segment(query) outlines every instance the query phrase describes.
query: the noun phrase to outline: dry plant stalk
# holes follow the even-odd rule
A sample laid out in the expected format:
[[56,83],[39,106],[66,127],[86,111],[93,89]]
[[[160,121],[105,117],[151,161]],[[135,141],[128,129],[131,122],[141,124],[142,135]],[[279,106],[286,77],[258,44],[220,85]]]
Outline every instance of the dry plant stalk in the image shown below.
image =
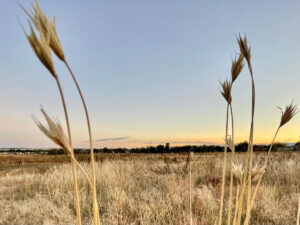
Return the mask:
[[54,121],[56,120],[51,119],[44,109],[41,106],[41,111],[46,120],[47,124],[47,126],[43,125],[36,117],[32,116],[33,119],[36,124],[41,131],[43,133],[51,140],[56,144],[62,148],[66,154],[70,156],[73,161],[80,169],[84,175],[86,177],[91,188],[92,190],[93,186],[92,183],[89,177],[86,173],[84,169],[82,167],[74,157],[73,153],[72,155],[73,150],[69,143],[67,136],[66,136],[62,126],[58,120]]
[[300,217],[300,195],[299,197],[298,204],[297,217],[296,221],[296,225],[299,225]]
[[[60,60],[64,62],[72,77],[80,96],[85,112],[86,119],[88,128],[90,148],[91,159],[92,175],[93,189],[92,187],[93,199],[93,219],[94,225],[100,225],[100,222],[98,206],[96,194],[96,180],[95,171],[94,150],[93,145],[91,128],[89,116],[86,104],[82,93],[78,83],[67,61],[66,60],[62,46],[57,33],[56,30],[55,18],[51,22],[47,17],[41,9],[37,1],[32,5],[33,11],[31,12],[27,11],[24,7],[21,6],[27,14],[32,22],[39,31],[41,36],[48,36],[48,45]],[[48,51],[50,54],[50,50],[48,47]]]
[[[51,55],[49,43],[50,39],[49,33],[43,33],[41,24],[40,23],[36,25],[40,35],[40,38],[38,38],[30,23],[31,33],[28,35],[26,34],[28,40],[37,57],[38,57],[41,62],[49,71],[56,81],[58,87],[62,102],[67,126],[69,144],[72,150],[72,145],[71,132],[67,109],[63,92],[61,87],[60,82],[55,70]],[[79,195],[78,190],[77,177],[76,166],[73,160],[71,160],[73,177],[75,201],[76,212],[77,218],[77,224],[81,225],[81,217],[80,212]],[[71,157],[74,157],[73,149],[70,153]]]
[[[222,84],[221,82],[222,89],[221,93],[227,102],[226,133],[224,155],[223,178],[220,202],[219,220],[218,224],[222,225],[222,217],[223,207],[225,175],[226,161],[227,146],[232,150],[232,160],[235,155],[234,142],[234,133],[231,90],[234,82],[244,67],[243,59],[246,59],[251,78],[252,95],[251,108],[251,122],[249,140],[247,154],[243,165],[237,162],[236,164],[231,162],[229,194],[227,224],[230,225],[231,221],[232,205],[233,179],[235,179],[237,184],[236,192],[235,209],[232,225],[239,225],[242,223],[242,219],[244,199],[246,196],[246,209],[245,218],[243,222],[244,225],[249,225],[250,221],[251,211],[253,207],[255,198],[265,171],[272,147],[274,143],[280,128],[292,119],[297,112],[297,106],[292,103],[286,107],[284,111],[280,108],[282,114],[280,122],[269,148],[267,156],[262,166],[256,164],[253,168],[253,144],[254,122],[255,96],[255,87],[251,62],[251,52],[248,46],[246,37],[242,38],[239,34],[237,38],[240,50],[240,54],[239,57],[234,59],[232,63],[231,74],[231,81],[225,80]],[[228,107],[230,107],[231,115],[232,133],[231,138],[228,138]],[[252,194],[252,186],[254,182],[257,182],[255,189]]]
[[[75,200],[77,219],[77,223],[81,225],[81,220],[78,189],[77,182],[76,167],[74,163],[74,154],[72,144],[70,126],[67,110],[64,98],[62,89],[57,75],[55,71],[50,49],[57,55],[57,57],[65,62],[69,70],[71,73],[71,71],[67,63],[66,63],[64,53],[56,31],[55,20],[52,21],[48,19],[41,9],[37,1],[33,5],[32,3],[33,11],[31,12],[27,11],[23,6],[21,6],[29,17],[32,23],[36,28],[39,32],[40,36],[40,40],[36,35],[33,29],[31,23],[30,25],[31,31],[30,35],[26,35],[31,46],[38,57],[42,63],[49,71],[56,80],[61,96],[63,104],[66,120],[68,131],[70,150],[69,152],[72,160],[72,167],[74,182],[75,196]],[[86,105],[77,82],[72,72],[71,74],[79,91],[84,106],[87,119],[89,132],[91,152],[91,157],[93,176],[93,184],[91,189],[93,193],[93,204],[94,224],[99,225],[100,223],[98,207],[96,197],[96,190],[95,171],[93,149],[92,141],[90,124]],[[91,180],[87,177],[89,182]]]
[[[228,147],[231,149],[232,153],[232,158],[235,151],[234,142],[234,124],[233,120],[232,101],[231,89],[234,82],[238,77],[242,70],[244,66],[243,61],[244,57],[241,53],[238,58],[237,60],[236,58],[232,61],[231,76],[231,80],[225,80],[221,85],[222,88],[221,93],[227,103],[226,120],[225,136],[224,159],[223,169],[222,176],[222,185],[220,202],[219,217],[218,224],[220,225],[222,224],[223,214],[224,188],[225,190],[225,178],[227,159],[227,155],[226,157]],[[230,187],[228,207],[228,211],[227,224],[231,224],[231,215],[232,207],[231,203],[232,199],[233,179],[233,170],[231,169],[230,183]],[[231,123],[232,127],[231,131],[232,131],[231,137],[229,140],[228,135],[228,127],[229,113],[229,109],[230,111]]]
[[[224,156],[223,163],[222,180],[221,198],[220,199],[219,217],[218,224],[220,225],[222,224],[223,214],[223,204],[224,198],[225,180],[226,165],[227,161],[227,142],[225,142]],[[226,125],[225,136],[229,135],[228,134],[228,117],[229,103],[227,106],[226,121]]]
[[[255,198],[257,193],[260,186],[261,181],[267,165],[272,148],[279,131],[281,127],[285,125],[287,123],[294,117],[297,112],[297,106],[292,104],[294,103],[292,102],[291,104],[286,106],[285,111],[282,111],[283,110],[279,107],[278,107],[281,111],[282,113],[280,123],[275,133],[272,141],[269,148],[267,155],[263,164],[263,166],[258,169],[257,170],[257,177],[253,176],[252,180],[258,180],[258,182],[255,188],[253,195],[251,199],[250,207],[250,211],[251,213],[251,211],[253,207]],[[246,215],[245,224],[249,224],[250,217],[250,213],[249,214]]]
[[193,152],[189,152],[188,158],[187,162],[188,160],[189,166],[189,209],[190,225],[194,224],[193,223],[192,206],[192,171],[191,173],[192,162]]
[[[233,176],[232,161],[235,153],[234,136],[234,126],[233,113],[232,106],[230,103],[231,120],[231,124],[232,126],[231,131],[232,133],[230,141],[231,156],[231,160],[230,179],[229,196],[228,205],[228,212],[227,221],[227,225],[230,225],[231,223],[232,205],[233,186]],[[243,66],[238,65],[239,69],[240,68],[237,72],[239,73],[235,76],[232,75],[232,81],[233,83],[234,81],[242,70]],[[239,63],[239,64],[243,65],[241,60]],[[233,78],[234,76],[235,78],[234,80]],[[233,71],[232,74],[234,74]],[[241,58],[240,56],[239,58]]]

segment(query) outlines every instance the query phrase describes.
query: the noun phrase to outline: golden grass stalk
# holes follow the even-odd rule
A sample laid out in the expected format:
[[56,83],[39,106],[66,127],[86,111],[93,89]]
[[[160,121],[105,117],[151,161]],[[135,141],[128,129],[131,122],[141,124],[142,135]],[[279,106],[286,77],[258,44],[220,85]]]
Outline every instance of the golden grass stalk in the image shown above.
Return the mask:
[[[232,128],[231,127],[231,132],[232,134],[230,140],[230,145],[228,145],[231,150],[231,158],[230,181],[229,198],[228,205],[228,211],[227,224],[229,225],[231,224],[232,204],[233,186],[233,176],[232,161],[235,153],[234,136],[234,122],[233,115],[232,104],[228,105],[230,106],[231,124]],[[242,61],[241,61],[238,63],[240,68],[239,70],[233,69],[233,67],[236,67],[236,62],[233,66],[232,64],[232,71],[234,70],[236,72],[232,72],[232,83],[233,83],[240,73],[242,71],[243,65]],[[234,76],[235,78],[234,80],[233,78]]]
[[239,199],[239,192],[240,186],[239,184],[237,185],[236,194],[235,207],[235,211],[233,221],[233,225],[236,225],[237,217],[238,210],[236,209],[238,209]]
[[232,206],[232,202],[233,186],[233,172],[231,167],[230,174],[230,182],[229,193],[228,208],[227,223],[227,225],[230,225],[231,223]]
[[93,212],[94,218],[93,216],[94,225],[100,225],[100,221],[99,212],[98,206],[96,192],[97,194],[96,187],[96,178],[94,154],[94,150],[93,145],[92,135],[90,121],[88,112],[86,104],[82,93],[76,78],[73,73],[69,65],[65,59],[64,58],[64,62],[68,69],[70,73],[78,91],[83,105],[86,117],[87,124],[88,128],[89,138],[90,147],[91,161],[92,172],[93,192]]
[[[230,101],[230,103],[231,120],[232,130],[232,134],[230,140],[230,142],[227,138],[229,148],[230,148],[232,152],[231,155],[231,161],[230,180],[229,200],[228,207],[228,213],[227,224],[230,225],[231,223],[232,202],[233,185],[233,181],[234,171],[232,168],[232,161],[235,154],[234,135],[234,123],[232,105]],[[231,75],[231,89],[235,80],[237,79],[244,67],[244,61],[243,63],[244,55],[240,53],[238,58],[235,57],[233,61],[232,60]],[[237,206],[235,209],[235,214],[233,222],[235,223],[235,219],[237,214]],[[238,202],[238,192],[237,194],[237,198],[236,203]]]
[[47,124],[47,126],[43,125],[36,117],[32,117],[34,121],[40,130],[51,140],[56,144],[62,148],[66,154],[68,154],[74,162],[80,169],[86,177],[91,188],[93,188],[92,183],[85,171],[72,154],[73,150],[69,143],[68,139],[65,133],[61,124],[58,120],[55,120],[51,119],[44,109],[41,106],[41,111],[46,120]]
[[189,154],[189,209],[190,225],[194,224],[193,223],[193,219],[192,208],[192,171],[191,173],[192,165],[192,160],[193,154],[191,151]]
[[[226,123],[225,134],[225,138],[224,157],[223,162],[222,181],[221,194],[220,201],[219,214],[218,225],[220,225],[222,224],[223,216],[223,208],[225,183],[225,176],[227,160],[227,145],[228,127],[229,108],[229,103],[227,104],[226,117]],[[222,85],[223,89],[223,92],[221,92],[226,101],[229,102],[229,99],[231,103],[231,94],[229,93],[223,94],[224,93],[227,91],[228,87],[225,80],[225,82]],[[230,85],[230,91],[231,89],[231,83]],[[230,98],[227,97],[230,96]],[[223,85],[224,84],[226,85]]]
[[[246,59],[251,78],[252,93],[251,110],[251,124],[250,129],[249,142],[247,154],[245,171],[244,176],[241,194],[241,197],[239,207],[239,211],[237,225],[239,225],[241,220],[241,216],[243,208],[244,189],[247,185],[247,200],[246,207],[247,205],[246,214],[250,214],[251,189],[252,185],[252,174],[251,176],[252,171],[253,151],[253,141],[254,125],[254,121],[255,99],[255,87],[252,67],[251,62],[251,54],[250,47],[248,47],[246,35],[243,39],[240,34],[239,36],[238,34],[237,39],[239,45],[240,51],[244,58]],[[247,174],[247,170],[248,170],[248,174]],[[248,177],[247,179],[246,173]]]
[[296,221],[296,225],[299,225],[300,217],[300,195],[299,197],[298,204],[297,217]]
[[[52,59],[49,42],[50,42],[50,32],[42,32],[42,26],[40,22],[36,25],[40,35],[40,38],[37,37],[30,23],[31,33],[28,35],[26,34],[28,40],[35,53],[41,62],[49,71],[56,81],[60,94],[64,110],[67,127],[69,144],[72,150],[72,145],[71,132],[67,109],[64,96],[63,91],[61,87],[59,79],[55,71],[54,66]],[[78,187],[76,167],[74,160],[71,160],[73,177],[74,189],[74,196],[76,212],[77,220],[77,225],[81,225],[80,205]],[[70,152],[71,158],[74,158],[74,151]],[[49,24],[45,24],[45,27],[49,27]]]
[[[76,166],[73,160],[71,160],[72,165],[72,169],[74,184],[75,205],[76,209],[77,220],[77,224],[80,225],[82,224],[81,218],[80,207],[80,202],[79,197],[78,186],[77,177]],[[61,87],[60,82],[57,75],[56,80],[59,90],[60,94],[64,110],[67,127],[68,133],[69,143],[73,150],[72,144],[71,131],[69,119],[66,105],[64,96],[63,91]],[[74,151],[71,152],[71,157],[74,158]]]
[[[244,58],[243,54],[240,54],[237,60],[236,58],[232,61],[231,74],[231,81],[227,80],[225,80],[222,84],[221,82],[222,89],[221,93],[224,98],[227,102],[228,103],[227,107],[226,126],[226,130],[224,156],[224,162],[222,178],[222,186],[220,204],[219,221],[219,225],[222,223],[223,200],[224,200],[225,177],[226,167],[226,160],[227,145],[231,150],[232,154],[231,160],[233,159],[234,151],[235,153],[234,138],[234,125],[232,105],[231,106],[232,100],[231,91],[233,82],[237,79],[242,70],[244,66],[243,60]],[[229,225],[231,222],[232,201],[233,183],[233,171],[231,168],[230,177],[230,185],[229,196],[228,209],[227,224]],[[232,134],[230,139],[228,136],[228,107],[230,107],[231,116]]]
[[90,145],[91,159],[92,175],[93,187],[92,191],[93,195],[93,219],[94,225],[100,225],[100,222],[98,206],[96,194],[96,180],[95,171],[94,152],[91,128],[89,116],[86,104],[82,93],[78,83],[67,61],[66,60],[62,46],[57,33],[56,28],[55,19],[49,20],[38,4],[38,0],[34,3],[36,4],[32,4],[33,11],[31,13],[22,7],[36,27],[40,27],[39,32],[44,35],[49,33],[49,43],[50,47],[57,57],[64,62],[70,73],[78,91],[84,108],[88,127],[89,139]]
[[[291,104],[286,106],[285,111],[283,111],[281,110],[282,113],[280,123],[275,133],[268,151],[267,157],[266,157],[263,165],[261,168],[257,169],[257,178],[258,182],[256,186],[252,197],[250,206],[250,210],[249,214],[246,214],[245,224],[249,224],[250,218],[250,214],[251,210],[253,207],[255,198],[257,194],[258,190],[260,186],[264,171],[265,171],[269,158],[273,145],[280,129],[283,126],[287,123],[294,117],[297,112],[297,106],[292,104],[294,103],[292,102]],[[254,177],[253,180],[255,179]]]

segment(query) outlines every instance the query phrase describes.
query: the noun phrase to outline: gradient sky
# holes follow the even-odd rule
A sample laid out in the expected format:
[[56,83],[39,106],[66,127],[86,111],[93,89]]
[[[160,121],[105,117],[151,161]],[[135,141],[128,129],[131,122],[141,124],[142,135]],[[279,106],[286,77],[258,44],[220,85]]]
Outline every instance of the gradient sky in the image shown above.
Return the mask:
[[[87,1],[71,0],[39,0],[40,4],[47,15],[56,17],[57,30],[67,58],[78,79],[88,104],[96,147],[139,146],[169,142],[174,145],[185,144],[222,143],[224,136],[226,102],[221,98],[219,81],[230,76],[231,59],[238,50],[235,34],[246,33],[251,46],[254,72],[257,91],[254,138],[256,143],[269,143],[280,121],[280,112],[275,106],[286,106],[293,98],[295,103],[300,103],[300,1],[257,1],[232,1],[132,0]],[[16,18],[18,18],[28,31],[27,17],[14,0],[0,2],[0,26],[1,30],[0,45],[0,147],[51,147],[55,146],[37,129],[31,118],[31,113],[42,119],[39,109],[41,103],[50,115],[57,117],[64,123],[64,117],[55,81],[40,63],[32,51]],[[87,130],[81,102],[71,79],[63,65],[54,56],[56,69],[60,76],[68,104],[75,147],[88,147]],[[243,141],[247,139],[250,126],[250,77],[248,71],[244,70],[233,87],[233,104],[236,128],[236,141]],[[277,140],[285,142],[297,142],[300,134],[300,115],[296,115],[292,122],[282,128]],[[19,0],[26,8],[30,8],[30,1]]]

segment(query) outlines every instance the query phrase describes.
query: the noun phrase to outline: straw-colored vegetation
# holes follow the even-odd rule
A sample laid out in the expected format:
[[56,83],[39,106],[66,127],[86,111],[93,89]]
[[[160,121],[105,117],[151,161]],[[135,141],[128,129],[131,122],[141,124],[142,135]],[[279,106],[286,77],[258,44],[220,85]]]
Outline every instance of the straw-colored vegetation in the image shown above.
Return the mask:
[[[99,209],[102,224],[189,224],[189,170],[186,166],[187,155],[168,155],[166,161],[163,155],[150,155],[144,154],[134,158],[118,156],[100,161],[96,161],[97,193],[97,198],[101,204]],[[71,165],[67,163],[35,164],[29,163],[25,161],[22,165],[17,164],[0,173],[1,178],[0,195],[0,224],[76,224],[76,219],[72,189],[72,176]],[[251,224],[256,225],[270,224],[285,225],[296,224],[296,219],[300,186],[300,156],[298,152],[272,153],[270,157],[270,163],[266,170],[256,197],[252,211]],[[193,224],[206,225],[215,224],[218,218],[220,193],[221,189],[223,161],[223,154],[194,154],[192,164],[191,163]],[[78,173],[78,183],[83,225],[92,223],[91,199],[90,190],[82,173]],[[224,203],[224,219],[228,213],[227,209],[230,172],[227,167]],[[254,161],[263,163],[267,153],[254,154]],[[88,161],[82,163],[87,172],[91,172]],[[52,160],[53,156],[35,156],[46,161],[48,157]],[[9,165],[11,165],[10,157],[6,157]],[[63,156],[56,156],[57,161]],[[240,160],[242,154],[237,154]],[[233,191],[236,191],[235,181]],[[237,197],[233,195],[234,203]],[[236,207],[233,203],[233,213]]]
[[[65,135],[63,128],[59,122],[51,119],[43,109],[41,109],[42,113],[46,119],[47,125],[45,126],[35,118],[34,119],[39,128],[49,139],[62,148],[70,156],[72,167],[73,184],[75,205],[78,225],[82,224],[80,204],[80,198],[78,189],[77,172],[77,167],[81,169],[89,184],[92,192],[93,224],[96,225],[100,225],[99,210],[97,200],[96,180],[94,156],[94,152],[91,128],[87,107],[82,93],[76,78],[67,61],[60,41],[56,29],[55,18],[51,19],[46,16],[40,7],[37,1],[32,6],[32,11],[28,11],[22,6],[21,6],[29,18],[30,34],[26,34],[25,29],[24,31],[31,46],[34,52],[43,65],[46,67],[57,83],[65,115],[68,136]],[[52,58],[52,52],[64,63],[69,72],[72,77],[81,99],[84,108],[88,129],[90,147],[92,176],[92,181],[83,168],[74,157],[74,151],[72,145],[71,126],[70,128],[69,116],[63,90],[61,86],[59,77],[56,71]],[[39,36],[35,33],[38,32]]]
[[[167,158],[163,161],[145,161],[141,160],[117,161],[107,161],[95,164],[90,120],[86,104],[78,83],[68,63],[56,30],[55,20],[47,17],[36,1],[32,6],[32,11],[24,10],[29,17],[30,31],[26,36],[36,56],[47,69],[55,80],[59,91],[64,112],[67,131],[66,135],[60,122],[53,120],[42,108],[41,111],[46,120],[46,126],[34,117],[35,122],[40,130],[52,141],[64,150],[72,165],[54,165],[42,174],[36,172],[35,168],[25,171],[14,169],[5,174],[1,179],[0,194],[3,206],[0,215],[0,223],[5,224],[69,224],[74,224],[76,214],[76,223],[80,225],[84,222],[88,224],[100,225],[100,219],[103,224],[216,224],[238,225],[261,224],[285,224],[298,223],[299,213],[297,215],[297,183],[294,189],[286,178],[282,165],[275,166],[280,161],[274,161],[270,165],[272,146],[280,129],[293,118],[297,110],[296,106],[292,103],[283,110],[278,128],[275,133],[268,152],[264,158],[254,156],[253,149],[255,102],[255,84],[251,58],[252,54],[246,37],[237,36],[237,41],[240,51],[232,63],[231,78],[221,82],[221,93],[226,101],[225,145],[223,158],[212,156],[203,156],[193,157],[191,152],[185,161],[181,160],[171,163]],[[90,165],[80,163],[75,157],[72,143],[71,128],[64,93],[52,57],[53,53],[65,66],[72,78],[80,96],[85,113],[90,143]],[[249,102],[251,106],[250,130],[247,152],[242,158],[235,153],[234,133],[233,100],[231,93],[235,81],[246,65],[251,79],[250,87],[252,96]],[[295,160],[289,159],[284,162],[291,167],[286,173],[293,174],[294,179],[299,179],[295,171],[299,170],[298,165]],[[97,199],[100,199],[99,209]],[[280,177],[283,173],[282,184]],[[272,180],[272,186],[268,180]],[[230,150],[231,154],[226,153]]]
[[[286,107],[284,111],[280,108],[282,114],[279,124],[269,148],[267,155],[263,163],[255,162],[253,158],[253,147],[255,102],[255,88],[254,75],[251,60],[251,51],[246,37],[242,38],[240,34],[237,38],[240,51],[238,58],[233,60],[231,71],[231,79],[221,83],[221,93],[227,103],[225,134],[225,142],[222,177],[222,184],[220,200],[218,225],[223,225],[223,213],[224,195],[226,179],[227,153],[228,147],[232,153],[231,155],[229,197],[228,204],[227,225],[241,225],[239,224],[250,225],[251,214],[255,200],[263,178],[274,142],[280,129],[294,117],[297,112],[297,106],[292,103]],[[244,67],[244,61],[246,61],[251,79],[251,91],[252,95],[251,100],[251,118],[249,140],[248,148],[246,156],[243,161],[236,160],[234,137],[234,124],[232,104],[232,98],[231,91],[235,80],[237,79]],[[236,187],[236,196],[234,213],[232,216],[232,211],[233,181],[235,178],[237,182]],[[231,119],[231,135],[228,134],[229,128],[229,114]],[[242,218],[244,214],[246,218]]]

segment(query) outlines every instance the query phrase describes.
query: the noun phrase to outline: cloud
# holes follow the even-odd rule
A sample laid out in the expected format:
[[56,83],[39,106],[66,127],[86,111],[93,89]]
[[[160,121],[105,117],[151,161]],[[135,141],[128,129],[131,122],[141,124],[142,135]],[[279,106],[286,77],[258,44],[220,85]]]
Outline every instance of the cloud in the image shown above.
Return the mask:
[[197,141],[162,141],[158,142],[148,142],[143,144],[164,144],[169,143],[175,145],[186,145],[190,144],[199,145],[213,145],[217,144],[213,142]]
[[175,141],[173,142],[169,142],[172,144],[206,144],[211,142],[196,141]]
[[125,140],[131,137],[125,136],[124,137],[120,137],[108,138],[97,139],[96,141],[100,142],[111,141],[118,141]]

